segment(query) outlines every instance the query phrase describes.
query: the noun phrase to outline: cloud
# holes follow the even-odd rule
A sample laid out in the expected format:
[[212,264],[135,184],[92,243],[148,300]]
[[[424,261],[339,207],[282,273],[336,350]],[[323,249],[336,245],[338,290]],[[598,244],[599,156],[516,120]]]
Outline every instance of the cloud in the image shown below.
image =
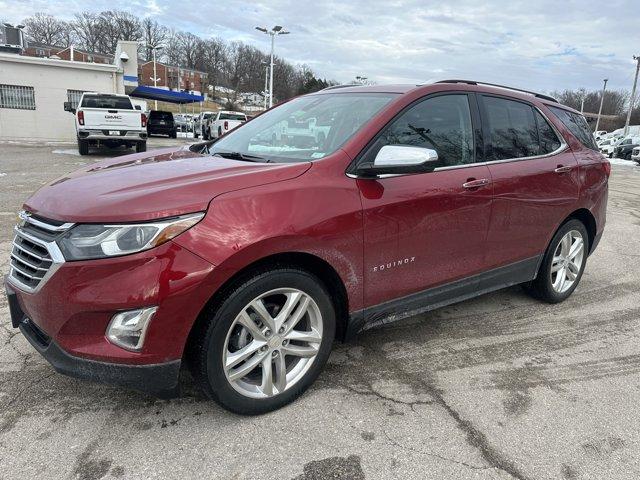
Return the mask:
[[421,0],[361,0],[339,1],[319,0],[312,2],[273,0],[207,2],[191,0],[176,2],[166,0],[112,1],[95,0],[91,2],[52,0],[26,0],[11,3],[0,0],[0,10],[9,21],[18,21],[38,11],[70,16],[81,10],[124,9],[140,16],[150,16],[169,26],[207,37],[215,36],[252,43],[265,51],[269,48],[269,37],[254,30],[255,25],[285,25],[293,34],[276,40],[276,53],[292,62],[308,64],[321,76],[347,82],[359,74],[379,83],[421,83],[428,79],[448,77],[477,79],[545,91],[564,88],[600,88],[602,78],[610,78],[610,88],[629,88],[633,78],[634,68],[632,57],[639,42],[638,16],[621,12],[634,12],[637,8],[633,0],[609,2],[605,9],[602,2],[593,0],[541,1],[496,0],[488,2],[473,0],[451,0],[444,2]]

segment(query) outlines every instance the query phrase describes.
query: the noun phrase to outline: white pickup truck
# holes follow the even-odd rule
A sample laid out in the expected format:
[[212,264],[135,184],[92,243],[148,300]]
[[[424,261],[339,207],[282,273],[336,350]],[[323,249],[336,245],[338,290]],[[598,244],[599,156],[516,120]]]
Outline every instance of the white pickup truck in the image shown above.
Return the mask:
[[130,147],[135,146],[138,153],[146,151],[147,130],[146,128],[147,118],[139,106],[134,107],[129,97],[125,95],[94,93],[85,92],[80,99],[77,108],[70,102],[65,102],[64,109],[75,114],[75,122],[79,154],[88,155],[90,146],[98,146],[105,145],[109,147],[125,146]]
[[248,120],[245,114],[241,112],[227,111],[219,111],[206,120],[206,126],[204,134],[204,139],[207,140],[218,138],[232,130]]

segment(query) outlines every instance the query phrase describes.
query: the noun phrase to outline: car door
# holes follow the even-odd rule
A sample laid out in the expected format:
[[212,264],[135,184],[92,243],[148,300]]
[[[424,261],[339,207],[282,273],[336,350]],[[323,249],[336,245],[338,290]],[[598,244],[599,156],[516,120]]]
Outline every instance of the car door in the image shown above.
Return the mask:
[[487,161],[493,183],[494,201],[487,243],[487,262],[489,268],[511,265],[523,265],[520,274],[533,276],[540,257],[544,252],[552,235],[563,219],[571,213],[579,196],[579,174],[576,158],[563,139],[544,115],[535,106],[523,101],[491,95],[478,95],[485,131],[485,142],[487,146]]
[[473,95],[458,93],[431,96],[412,105],[385,127],[361,157],[363,161],[372,162],[379,150],[386,145],[409,145],[434,149],[438,153],[439,165],[435,170],[412,175],[381,176],[374,179],[361,179],[357,181],[361,196],[364,214],[365,305],[371,306],[473,275],[483,270],[486,236],[489,224],[492,195],[490,173],[485,165],[476,164],[476,141],[483,141],[474,125],[478,120],[477,106]]

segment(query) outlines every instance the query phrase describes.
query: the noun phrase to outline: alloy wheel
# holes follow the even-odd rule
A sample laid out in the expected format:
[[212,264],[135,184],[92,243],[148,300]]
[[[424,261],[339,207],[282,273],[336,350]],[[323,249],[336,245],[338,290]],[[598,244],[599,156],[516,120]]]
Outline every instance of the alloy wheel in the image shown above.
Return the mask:
[[309,370],[319,351],[323,333],[323,321],[320,309],[312,297],[300,290],[293,288],[279,288],[260,295],[245,306],[236,317],[227,334],[224,345],[222,362],[225,375],[231,386],[242,395],[254,398],[268,398],[279,394],[295,385]]
[[563,293],[570,289],[576,281],[580,273],[582,267],[585,250],[585,243],[582,234],[576,230],[571,230],[564,235],[557,246],[552,260],[550,273],[552,286],[557,293]]

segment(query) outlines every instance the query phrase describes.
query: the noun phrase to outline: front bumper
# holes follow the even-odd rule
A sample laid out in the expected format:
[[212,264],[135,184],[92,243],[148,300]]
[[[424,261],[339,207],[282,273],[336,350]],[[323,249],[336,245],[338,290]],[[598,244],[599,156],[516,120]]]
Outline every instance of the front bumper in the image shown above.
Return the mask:
[[[57,347],[70,356],[89,361],[126,366],[165,364],[181,360],[191,327],[213,292],[213,265],[170,240],[159,247],[136,254],[97,260],[65,262],[34,292],[25,291],[11,276],[6,279],[7,290],[13,293],[10,302],[14,327],[19,328],[24,317],[29,318]],[[142,350],[133,352],[119,347],[109,342],[105,334],[111,318],[117,313],[157,305],[157,310],[149,325]]]
[[12,311],[12,321],[36,350],[50,363],[57,372],[76,378],[118,386],[144,392],[162,398],[171,398],[179,395],[179,374],[182,360],[177,360],[160,364],[138,365],[126,365],[95,361],[73,356],[63,350],[22,312],[16,308],[17,304],[15,293],[7,287],[7,294]]

